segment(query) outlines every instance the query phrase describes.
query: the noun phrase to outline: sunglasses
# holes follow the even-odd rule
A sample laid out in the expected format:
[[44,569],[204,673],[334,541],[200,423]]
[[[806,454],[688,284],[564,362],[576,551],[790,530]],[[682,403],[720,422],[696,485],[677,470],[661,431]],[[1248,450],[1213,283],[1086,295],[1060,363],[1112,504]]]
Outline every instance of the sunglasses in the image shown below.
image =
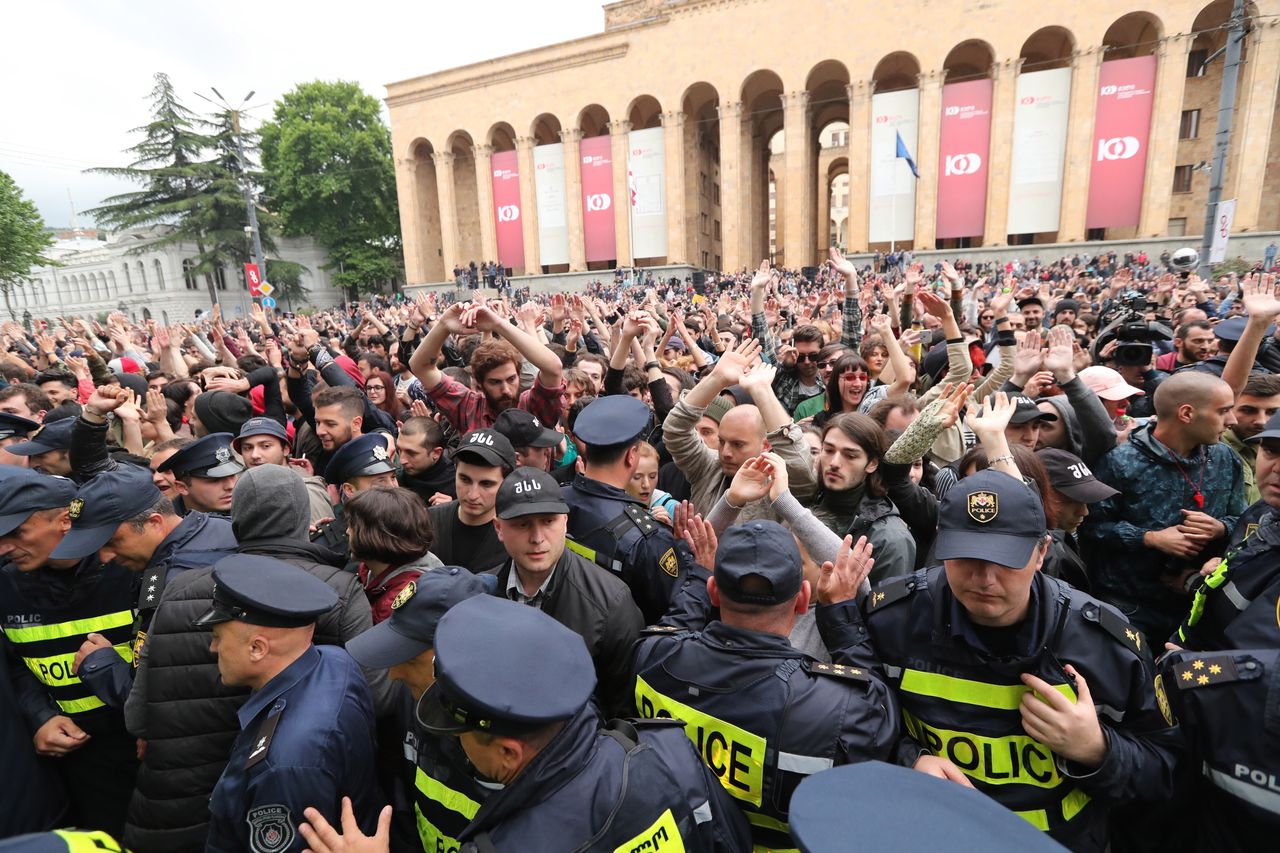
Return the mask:
[[818,362],[818,367],[824,370],[832,368],[836,362],[828,360],[829,361],[822,361]]
[[810,361],[817,362],[818,356],[816,353],[796,353],[796,359],[797,363],[804,361],[805,362]]
[[850,381],[866,381],[869,377],[868,373],[861,371],[850,371],[843,373],[841,378]]

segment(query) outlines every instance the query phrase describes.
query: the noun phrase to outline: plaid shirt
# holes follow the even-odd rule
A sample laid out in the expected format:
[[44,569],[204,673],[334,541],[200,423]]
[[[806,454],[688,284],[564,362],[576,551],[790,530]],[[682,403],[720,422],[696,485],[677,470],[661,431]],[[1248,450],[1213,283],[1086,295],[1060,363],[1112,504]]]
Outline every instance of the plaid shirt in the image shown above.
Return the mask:
[[[796,407],[807,398],[800,395],[800,377],[796,367],[782,364],[777,356],[778,342],[770,330],[764,312],[755,312],[751,317],[752,334],[762,345],[761,357],[763,361],[778,365],[778,371],[772,386],[775,394],[788,413],[794,413]],[[842,344],[857,354],[861,345],[863,316],[858,293],[854,291],[846,294],[842,314]]]
[[[410,387],[409,396],[429,403],[444,416],[459,434],[463,435],[476,429],[492,427],[497,418],[483,393],[469,389],[461,383],[446,375],[435,388],[426,391],[419,382]],[[540,380],[535,378],[533,386],[520,394],[516,406],[535,416],[545,425],[551,426],[559,422],[565,385],[563,380],[556,389],[548,389],[542,386]]]

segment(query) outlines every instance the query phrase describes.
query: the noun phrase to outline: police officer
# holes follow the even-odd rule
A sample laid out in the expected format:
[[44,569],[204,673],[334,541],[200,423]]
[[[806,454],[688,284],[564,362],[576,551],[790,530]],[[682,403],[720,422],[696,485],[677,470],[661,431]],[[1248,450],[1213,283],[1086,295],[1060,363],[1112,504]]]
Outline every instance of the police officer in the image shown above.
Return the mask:
[[1202,653],[1177,651],[1162,659],[1158,698],[1168,703],[1190,748],[1189,765],[1198,771],[1193,796],[1194,808],[1186,811],[1165,849],[1183,851],[1211,850],[1244,853],[1274,848],[1280,827],[1280,667],[1280,643],[1273,642],[1269,648]]
[[1280,528],[1280,415],[1274,415],[1266,424],[1264,430],[1247,440],[1257,446],[1257,482],[1261,498],[1242,515],[1232,533],[1232,544],[1221,560],[1207,575],[1196,578],[1190,612],[1171,641],[1177,645],[1194,650],[1216,650],[1240,648],[1264,648],[1276,646],[1280,624]]
[[28,435],[40,428],[40,423],[26,418],[8,413],[0,412],[0,464],[22,467],[26,464],[26,458],[8,453],[7,448],[15,444],[25,441]]
[[245,469],[236,457],[232,448],[234,437],[231,433],[220,432],[206,435],[185,446],[158,466],[157,471],[171,473],[175,478],[174,487],[180,496],[174,500],[176,512],[182,517],[192,510],[229,518],[236,477]]
[[[870,548],[863,539],[855,549],[843,544],[836,564],[828,564],[815,591],[803,577],[802,559],[793,536],[775,521],[759,520],[729,528],[720,540],[714,572],[706,587],[710,604],[719,608],[719,620],[684,631],[670,626],[647,629],[636,648],[636,703],[641,717],[672,717],[685,722],[685,731],[748,817],[756,849],[786,849],[794,846],[788,833],[788,806],[792,791],[804,777],[837,764],[888,757],[897,739],[897,713],[886,685],[864,665],[865,655],[856,651],[867,639],[854,598],[871,567]],[[818,629],[832,652],[833,664],[818,662],[793,647],[788,638],[797,616],[808,612],[811,595],[816,595]]]
[[409,849],[415,835],[425,853],[458,849],[457,837],[471,820],[490,790],[475,778],[455,738],[431,736],[418,722],[413,708],[434,681],[435,634],[439,620],[454,604],[488,592],[481,578],[458,566],[448,566],[429,571],[408,585],[395,599],[390,617],[347,643],[346,649],[357,662],[369,669],[389,668],[389,678],[406,684],[414,702],[406,704],[401,729],[404,733],[404,756],[407,760],[405,786],[413,803],[412,810],[400,813],[412,820],[399,820],[393,825],[398,849]]
[[645,504],[624,491],[638,464],[638,446],[651,424],[651,412],[644,403],[628,395],[612,395],[596,399],[583,410],[575,422],[574,434],[584,445],[585,474],[578,474],[563,491],[569,510],[569,548],[615,573],[628,585],[647,623],[654,624],[664,615],[683,574],[670,528],[654,519]]
[[1102,850],[1106,843],[1106,817],[1112,805],[1129,799],[1168,799],[1174,762],[1172,719],[1159,710],[1153,684],[1155,673],[1148,643],[1117,610],[1039,571],[1049,541],[1044,511],[1037,493],[1020,479],[990,468],[960,480],[941,501],[935,552],[943,564],[874,588],[864,605],[871,640],[898,695],[906,730],[897,750],[898,763],[981,790],[1073,850]]
[[54,757],[71,801],[73,820],[86,827],[118,833],[123,827],[123,818],[137,766],[132,737],[126,732],[121,709],[108,707],[81,678],[78,654],[88,634],[124,666],[132,659],[133,578],[122,566],[101,563],[93,552],[79,558],[55,559],[51,557],[78,511],[73,481],[11,466],[0,466],[0,624],[3,628],[5,653],[22,662],[10,670],[21,710],[39,753]]
[[377,820],[372,703],[364,674],[341,647],[311,645],[316,618],[337,604],[337,592],[300,568],[266,556],[234,555],[214,564],[215,587],[212,608],[194,623],[194,627],[212,627],[211,651],[218,655],[219,676],[225,685],[251,687],[252,694],[238,712],[241,727],[228,764],[210,800],[211,821],[206,851],[301,851],[306,845],[296,830],[304,808],[311,806],[330,819],[338,819],[343,789],[351,793],[359,826],[371,832]]
[[[911,851],[980,850],[991,853],[1061,853],[1062,848],[995,803],[929,776],[881,762],[870,761],[818,773],[802,781],[791,799],[791,828],[801,853],[844,853],[856,837],[859,849]],[[921,804],[909,811],[909,819],[904,819],[904,804]]]
[[76,418],[64,418],[51,422],[47,422],[34,434],[25,441],[10,445],[6,450],[11,454],[26,457],[28,467],[41,473],[66,477],[70,477],[72,473],[69,452],[71,441],[71,432]]
[[353,495],[367,489],[382,486],[398,486],[394,461],[394,442],[386,434],[378,432],[356,437],[339,447],[330,460],[324,472],[334,507],[334,520],[320,526],[311,538],[333,555],[334,559],[347,560],[349,553],[347,527],[342,511],[342,504]]
[[[477,596],[458,603],[439,619],[435,637],[435,681],[417,705],[418,722],[435,736],[456,736],[473,767],[501,786],[487,797],[460,835],[462,850],[601,851],[672,848],[690,851],[744,851],[751,847],[744,819],[676,724],[660,721],[615,722],[604,727],[590,698],[596,681],[593,666],[580,637],[536,609],[491,596]],[[306,830],[312,850],[328,850],[315,842]]]

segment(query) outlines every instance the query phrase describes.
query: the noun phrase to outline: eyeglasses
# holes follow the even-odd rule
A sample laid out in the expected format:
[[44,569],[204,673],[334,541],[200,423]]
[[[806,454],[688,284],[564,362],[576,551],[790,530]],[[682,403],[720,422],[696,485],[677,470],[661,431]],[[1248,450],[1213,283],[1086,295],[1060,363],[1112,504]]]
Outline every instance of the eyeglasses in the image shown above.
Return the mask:
[[796,353],[796,362],[809,361],[817,362],[818,357],[817,353]]
[[825,370],[833,367],[836,362],[829,360],[827,361],[820,361],[817,366],[821,369]]
[[994,319],[994,315],[990,314],[984,314],[980,316],[980,320],[989,320]]
[[861,371],[850,371],[843,373],[841,378],[850,381],[866,381],[869,377],[868,373]]
[[366,385],[366,392],[377,391],[385,391],[385,387],[381,385]]

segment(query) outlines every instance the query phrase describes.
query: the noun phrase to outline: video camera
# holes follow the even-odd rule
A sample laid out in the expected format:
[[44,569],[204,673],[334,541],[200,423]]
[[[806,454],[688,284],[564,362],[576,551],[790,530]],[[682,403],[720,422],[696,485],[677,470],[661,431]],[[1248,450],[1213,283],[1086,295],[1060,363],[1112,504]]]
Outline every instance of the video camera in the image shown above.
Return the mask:
[[1117,366],[1146,366],[1150,364],[1154,351],[1153,342],[1172,340],[1173,334],[1167,325],[1146,320],[1147,313],[1152,307],[1144,294],[1133,291],[1129,291],[1119,297],[1103,318],[1105,325],[1095,341],[1093,354],[1096,360],[1103,348],[1113,340],[1118,343],[1111,357]]

